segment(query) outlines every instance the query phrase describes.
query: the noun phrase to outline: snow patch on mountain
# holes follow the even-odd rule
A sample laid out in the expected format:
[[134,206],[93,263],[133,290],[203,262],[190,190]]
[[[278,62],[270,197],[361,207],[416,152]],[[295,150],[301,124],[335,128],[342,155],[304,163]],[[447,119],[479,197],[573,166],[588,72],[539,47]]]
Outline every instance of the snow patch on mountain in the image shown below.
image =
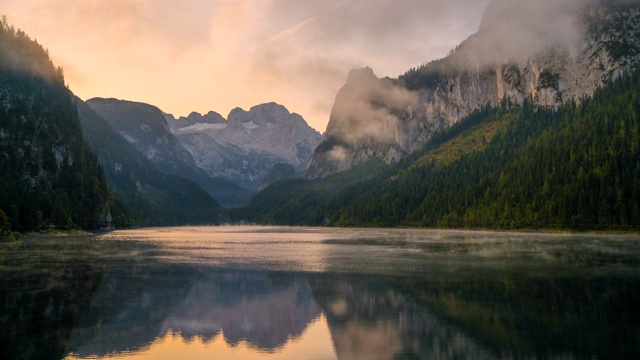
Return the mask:
[[213,111],[204,116],[194,112],[188,116],[177,119],[169,114],[165,114],[165,119],[172,132],[189,152],[199,167],[203,169],[211,176],[219,176],[233,181],[248,189],[255,190],[260,186],[262,178],[277,164],[288,164],[300,171],[304,170],[314,149],[322,141],[322,135],[309,126],[300,115],[290,112],[283,106],[273,102],[252,107],[249,111],[238,108],[232,109],[226,120]]
[[248,121],[250,122],[242,123],[242,125],[243,127],[248,130],[252,130],[260,127],[261,126],[256,124],[252,121]]
[[222,130],[227,127],[227,123],[217,124],[202,123],[198,123],[193,125],[182,128],[176,129],[172,129],[172,133],[189,133],[200,132],[208,130]]

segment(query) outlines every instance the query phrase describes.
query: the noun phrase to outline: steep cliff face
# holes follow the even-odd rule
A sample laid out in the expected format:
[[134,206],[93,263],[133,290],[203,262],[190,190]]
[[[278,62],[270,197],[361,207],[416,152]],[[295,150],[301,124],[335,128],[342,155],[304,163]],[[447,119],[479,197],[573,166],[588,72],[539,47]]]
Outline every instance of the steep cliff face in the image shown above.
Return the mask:
[[640,1],[616,1],[556,3],[548,0],[530,3],[502,0],[495,0],[487,8],[478,32],[463,42],[446,57],[408,71],[397,79],[377,79],[371,69],[354,70],[350,73],[346,84],[337,95],[324,141],[313,154],[307,174],[312,179],[345,170],[372,157],[376,157],[391,163],[420,148],[433,132],[455,123],[475,109],[485,106],[495,106],[502,103],[519,104],[529,98],[540,106],[556,106],[566,101],[579,100],[607,81],[640,63]]
[[87,101],[92,110],[99,115],[123,138],[134,148],[143,155],[163,173],[191,180],[197,184],[223,206],[239,206],[247,202],[250,195],[246,190],[225,179],[211,177],[196,164],[190,153],[173,134],[165,119],[165,115],[161,110],[154,106],[142,103],[113,99],[94,98]]
[[256,189],[260,184],[263,177],[277,164],[281,163],[290,165],[300,170],[304,170],[313,151],[322,139],[321,135],[307,124],[300,115],[289,112],[284,106],[273,103],[268,103],[252,107],[249,111],[238,108],[231,111],[227,120],[212,112],[199,118],[192,113],[189,117],[176,120],[171,114],[165,116],[175,136],[191,154],[199,167],[203,169],[211,176],[220,176],[235,182],[249,189]]
[[188,153],[171,133],[162,113],[157,107],[147,104],[114,99],[93,98],[87,101],[88,105],[97,113],[103,117],[116,131],[148,159],[156,165],[161,171],[175,175],[180,176],[187,172],[195,172],[197,168]]
[[76,106],[84,135],[91,147],[96,153],[101,164],[105,170],[106,179],[112,191],[127,208],[138,225],[146,226],[153,225],[176,225],[214,222],[218,215],[215,211],[221,207],[200,187],[186,178],[168,175],[162,172],[148,159],[105,120],[81,100],[76,98]]

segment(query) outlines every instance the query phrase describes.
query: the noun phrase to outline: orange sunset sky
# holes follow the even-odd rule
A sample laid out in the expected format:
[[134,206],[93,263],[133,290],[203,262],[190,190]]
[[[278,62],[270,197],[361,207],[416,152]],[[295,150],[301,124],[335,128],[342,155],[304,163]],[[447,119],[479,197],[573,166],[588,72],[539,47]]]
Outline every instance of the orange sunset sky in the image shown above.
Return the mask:
[[181,0],[0,0],[0,15],[6,15],[9,23],[21,29],[48,49],[54,62],[64,68],[66,79],[72,91],[81,98],[109,97],[149,103],[178,117],[194,111],[205,113],[212,110],[225,116],[235,107],[247,108],[261,103],[275,101],[300,114],[317,130],[324,132],[336,93],[344,83],[350,69],[369,65],[378,76],[396,77],[410,68],[446,55],[460,42],[476,31],[488,0]]

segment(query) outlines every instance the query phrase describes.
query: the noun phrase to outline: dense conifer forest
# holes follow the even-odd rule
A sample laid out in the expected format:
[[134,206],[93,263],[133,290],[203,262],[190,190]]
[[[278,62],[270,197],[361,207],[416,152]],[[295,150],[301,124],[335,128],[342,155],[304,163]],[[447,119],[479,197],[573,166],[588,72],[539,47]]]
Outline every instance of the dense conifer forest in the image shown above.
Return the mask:
[[254,219],[265,223],[348,226],[404,226],[460,228],[522,229],[639,229],[640,223],[640,71],[624,75],[595,93],[592,98],[570,101],[557,109],[533,106],[531,100],[514,107],[507,98],[499,108],[479,110],[452,127],[434,135],[423,151],[414,154],[394,166],[367,165],[318,181],[295,180],[278,183],[255,197],[248,211]]
[[172,226],[184,224],[210,224],[216,221],[220,205],[195,183],[189,180],[160,172],[155,165],[140,153],[101,117],[97,114],[84,102],[77,100],[77,107],[85,137],[96,154],[105,171],[107,182],[111,191],[118,199],[117,205],[123,209],[115,219],[117,228],[136,226]]
[[100,227],[109,198],[103,171],[96,157],[85,142],[72,95],[65,85],[62,69],[54,66],[46,50],[23,32],[10,27],[3,18],[0,28],[0,221],[4,222],[5,217],[12,231],[28,231],[56,227],[67,229],[77,228],[92,229]]
[[[639,229],[640,222],[640,71],[623,74],[589,98],[569,100],[559,108],[534,106],[532,101],[514,105],[507,97],[499,107],[479,109],[453,126],[434,134],[423,149],[392,165],[373,160],[343,173],[316,180],[292,179],[277,182],[255,196],[250,205],[242,209],[223,210],[193,183],[162,175],[143,158],[134,156],[124,141],[108,142],[102,135],[113,132],[106,123],[87,110],[84,125],[79,120],[77,106],[83,109],[66,86],[62,69],[54,66],[46,50],[23,32],[12,27],[3,19],[0,28],[0,209],[0,237],[12,232],[55,228],[100,228],[110,207],[117,226],[216,223],[219,215],[231,222],[249,221],[270,224],[352,226],[404,226],[452,228],[529,229]],[[103,168],[83,137],[83,130],[102,154],[112,182],[124,201],[118,200],[108,192]],[[145,179],[146,193],[139,188],[140,179]],[[130,168],[124,176],[118,167],[124,165]]]

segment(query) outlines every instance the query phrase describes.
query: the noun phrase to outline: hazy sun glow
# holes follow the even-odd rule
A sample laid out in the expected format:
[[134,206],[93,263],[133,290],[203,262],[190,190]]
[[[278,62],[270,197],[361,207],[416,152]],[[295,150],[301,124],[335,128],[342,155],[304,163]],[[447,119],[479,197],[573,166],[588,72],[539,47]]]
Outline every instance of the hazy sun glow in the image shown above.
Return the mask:
[[63,66],[70,89],[83,99],[95,97],[112,97],[149,103],[177,116],[196,111],[203,113],[213,110],[225,116],[235,107],[247,108],[265,102],[275,101],[300,114],[315,128],[321,131],[325,129],[336,93],[343,84],[350,69],[367,66],[373,68],[378,76],[396,77],[408,69],[429,60],[444,56],[458,43],[476,30],[483,10],[489,0],[318,0],[310,1],[288,0],[81,0],[3,0],[0,15],[6,15],[9,22],[48,48],[55,63]]

